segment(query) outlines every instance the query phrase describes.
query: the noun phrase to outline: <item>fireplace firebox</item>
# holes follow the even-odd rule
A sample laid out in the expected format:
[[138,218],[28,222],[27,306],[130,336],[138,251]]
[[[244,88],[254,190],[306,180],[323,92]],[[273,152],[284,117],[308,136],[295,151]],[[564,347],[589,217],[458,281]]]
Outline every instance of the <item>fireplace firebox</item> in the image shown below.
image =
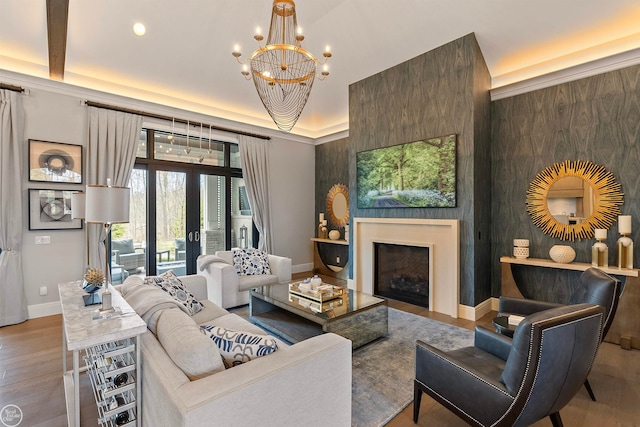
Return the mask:
[[430,255],[428,246],[412,246],[397,244],[374,242],[374,294],[381,296],[429,308],[429,277]]

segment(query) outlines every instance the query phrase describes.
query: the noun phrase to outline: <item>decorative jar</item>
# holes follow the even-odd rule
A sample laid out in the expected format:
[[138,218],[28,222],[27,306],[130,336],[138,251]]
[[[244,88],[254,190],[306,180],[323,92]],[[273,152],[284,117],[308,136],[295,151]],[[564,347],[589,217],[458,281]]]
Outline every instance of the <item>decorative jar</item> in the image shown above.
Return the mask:
[[576,255],[575,250],[571,246],[563,245],[555,245],[550,249],[549,254],[552,260],[559,263],[570,263],[574,260]]

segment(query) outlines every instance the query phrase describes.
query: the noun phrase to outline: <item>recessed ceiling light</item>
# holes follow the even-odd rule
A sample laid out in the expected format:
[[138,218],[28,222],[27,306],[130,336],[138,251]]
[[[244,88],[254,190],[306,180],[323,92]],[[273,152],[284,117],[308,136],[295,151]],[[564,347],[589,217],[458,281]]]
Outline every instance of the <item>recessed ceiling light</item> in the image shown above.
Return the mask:
[[143,36],[146,32],[146,28],[145,28],[144,24],[138,22],[134,24],[133,29],[134,33],[139,36]]

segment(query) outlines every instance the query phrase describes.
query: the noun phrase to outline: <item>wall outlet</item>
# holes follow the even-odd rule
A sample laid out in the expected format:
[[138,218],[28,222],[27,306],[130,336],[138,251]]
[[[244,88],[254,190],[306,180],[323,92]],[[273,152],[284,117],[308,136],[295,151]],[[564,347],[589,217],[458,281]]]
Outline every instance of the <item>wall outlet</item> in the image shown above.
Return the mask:
[[40,296],[44,296],[48,295],[48,288],[46,286],[42,286],[39,291],[40,295]]
[[38,245],[46,244],[50,244],[50,236],[36,236],[35,239],[35,244]]

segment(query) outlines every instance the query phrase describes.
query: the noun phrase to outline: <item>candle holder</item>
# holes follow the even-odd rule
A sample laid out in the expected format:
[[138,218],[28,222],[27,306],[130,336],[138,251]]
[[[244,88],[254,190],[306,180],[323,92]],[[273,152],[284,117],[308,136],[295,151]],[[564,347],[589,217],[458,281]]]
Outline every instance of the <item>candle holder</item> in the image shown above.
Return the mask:
[[630,215],[622,215],[618,217],[618,231],[621,236],[617,242],[617,251],[616,262],[618,268],[633,269],[633,240],[627,235],[631,234],[632,223]]
[[607,230],[601,229],[595,229],[595,237],[597,241],[592,247],[592,266],[597,267],[608,267],[608,248],[607,244],[603,242],[607,237]]
[[319,217],[318,232],[317,237],[319,238],[323,238],[323,232],[322,227],[323,229],[323,223],[326,223],[324,217],[324,213],[319,213]]
[[617,242],[617,264],[618,268],[633,269],[633,240],[627,236],[627,233],[621,233],[622,237],[619,238]]

